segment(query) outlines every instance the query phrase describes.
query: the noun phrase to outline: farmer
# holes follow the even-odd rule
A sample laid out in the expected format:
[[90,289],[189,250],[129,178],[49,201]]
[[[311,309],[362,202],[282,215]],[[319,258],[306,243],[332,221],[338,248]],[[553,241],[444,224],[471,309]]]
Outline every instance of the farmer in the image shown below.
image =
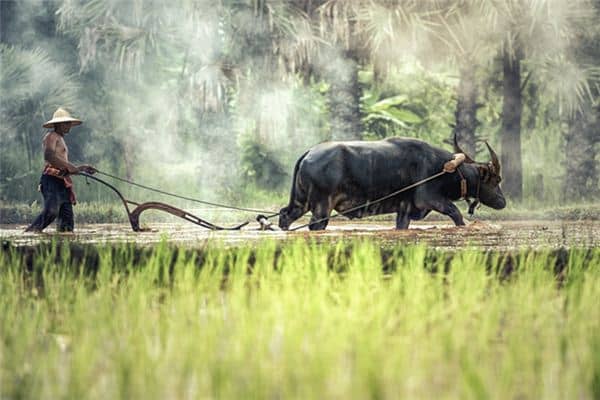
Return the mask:
[[84,172],[91,174],[96,172],[94,167],[87,165],[75,166],[68,161],[68,150],[64,137],[70,130],[72,126],[81,125],[81,121],[72,117],[64,108],[58,108],[51,119],[42,126],[53,129],[43,137],[43,146],[45,163],[39,187],[44,199],[44,207],[42,212],[25,231],[32,232],[41,232],[58,217],[57,228],[58,232],[73,232],[74,226],[73,211],[72,207],[76,202],[72,179],[69,175]]

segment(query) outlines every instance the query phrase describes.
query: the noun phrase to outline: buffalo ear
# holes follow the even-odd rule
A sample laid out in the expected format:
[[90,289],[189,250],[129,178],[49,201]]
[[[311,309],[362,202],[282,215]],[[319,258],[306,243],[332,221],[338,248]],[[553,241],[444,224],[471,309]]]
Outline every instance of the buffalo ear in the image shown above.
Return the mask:
[[461,153],[465,155],[465,163],[475,163],[475,162],[467,153],[462,150],[458,144],[458,141],[456,132],[455,131],[453,138],[454,152],[457,153]]
[[479,163],[477,167],[478,169],[481,182],[487,183],[490,180],[492,173],[490,166],[491,165],[480,164]]

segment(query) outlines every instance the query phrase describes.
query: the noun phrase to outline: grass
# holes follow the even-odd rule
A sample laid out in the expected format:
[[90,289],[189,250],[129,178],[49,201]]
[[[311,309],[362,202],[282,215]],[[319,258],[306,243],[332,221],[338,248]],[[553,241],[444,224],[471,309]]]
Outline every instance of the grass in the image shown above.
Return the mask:
[[472,250],[442,253],[418,245],[383,250],[372,241],[343,241],[331,246],[300,240],[283,245],[266,241],[254,247],[227,248],[214,243],[198,251],[175,248],[164,243],[152,248],[136,248],[129,245],[96,248],[55,244],[26,249],[5,248],[0,254],[0,397],[5,398],[425,398],[599,398],[600,389],[600,250],[524,251],[506,255]]

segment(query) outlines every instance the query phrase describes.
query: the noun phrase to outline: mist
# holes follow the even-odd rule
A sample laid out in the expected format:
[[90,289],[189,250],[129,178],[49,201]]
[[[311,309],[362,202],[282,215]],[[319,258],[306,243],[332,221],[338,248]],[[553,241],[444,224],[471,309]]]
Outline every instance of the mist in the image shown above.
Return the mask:
[[[238,203],[265,200],[256,193],[267,193],[272,207],[286,200],[295,159],[311,146],[324,140],[379,139],[393,135],[414,136],[446,148],[456,118],[460,69],[469,65],[478,90],[473,141],[478,152],[486,139],[501,153],[512,151],[502,139],[502,76],[500,56],[506,51],[514,59],[515,49],[524,54],[520,60],[523,89],[520,138],[522,153],[522,201],[551,203],[588,200],[598,193],[598,157],[597,102],[600,52],[585,43],[599,33],[593,22],[600,6],[596,3],[548,1],[537,7],[530,1],[515,2],[505,9],[469,2],[423,4],[419,2],[187,1],[47,1],[2,1],[2,119],[2,156],[0,182],[12,182],[20,176],[19,188],[0,186],[2,199],[23,200],[36,197],[34,189],[42,165],[41,140],[45,130],[40,127],[62,105],[85,123],[67,136],[72,162],[93,164],[104,171],[189,196]],[[572,135],[571,123],[579,118],[589,121],[577,135],[577,143],[588,147],[587,159],[595,163],[593,168],[573,164],[565,147]],[[396,118],[379,117],[367,104],[404,94],[405,100],[384,111]],[[566,197],[562,188],[569,187],[569,174],[586,174],[585,189]],[[111,195],[88,187],[80,191],[85,201],[104,201]],[[533,22],[551,16],[551,29]],[[541,175],[544,190],[535,187]]]

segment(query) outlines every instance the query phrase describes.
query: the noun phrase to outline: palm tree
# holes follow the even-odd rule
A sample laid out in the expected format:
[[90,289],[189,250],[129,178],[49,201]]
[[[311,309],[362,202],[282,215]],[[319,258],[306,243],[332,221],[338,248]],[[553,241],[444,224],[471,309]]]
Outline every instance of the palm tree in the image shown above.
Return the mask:
[[[453,130],[469,150],[474,152],[476,139],[478,97],[476,73],[479,66],[500,59],[502,67],[503,102],[500,134],[505,191],[514,201],[522,198],[521,116],[523,109],[523,91],[529,82],[551,70],[556,70],[558,56],[568,51],[576,27],[580,25],[593,25],[589,19],[593,14],[586,0],[566,3],[543,0],[514,0],[504,1],[470,0],[462,2],[433,1],[416,4],[410,1],[396,2],[371,2],[360,13],[364,29],[370,31],[371,49],[404,47],[425,59],[431,59],[432,53],[437,55],[436,60],[451,60],[458,68],[460,75],[457,91],[456,121]],[[586,79],[576,79],[569,83],[561,85],[557,98],[567,100],[563,107],[573,110],[581,106],[590,85]],[[400,41],[404,46],[398,46],[402,28],[412,33],[412,40]],[[583,76],[590,76],[591,68],[579,69]],[[371,60],[387,59],[373,53]],[[523,68],[527,68],[526,78],[522,77]],[[553,78],[552,82],[565,82]]]
[[415,0],[394,1],[374,0],[328,0],[316,8],[319,18],[319,30],[323,38],[330,45],[329,58],[324,59],[327,64],[326,79],[330,85],[330,108],[333,139],[355,139],[361,136],[363,129],[361,121],[360,100],[362,93],[358,78],[359,69],[373,64],[376,80],[384,75],[387,68],[397,62],[397,57],[403,58],[402,43],[409,43],[411,47],[425,36],[421,34],[427,31],[430,18],[439,6],[438,1],[422,2]]
[[472,27],[474,20],[472,6],[467,2],[450,2],[449,1],[375,1],[362,3],[357,13],[358,25],[363,33],[362,37],[366,42],[366,49],[369,53],[368,61],[373,64],[376,77],[384,77],[388,68],[410,57],[415,57],[425,63],[450,63],[456,65],[459,72],[459,83],[456,90],[456,102],[455,120],[451,137],[457,136],[471,154],[475,154],[476,129],[479,124],[476,114],[481,104],[477,103],[478,93],[476,73],[481,60],[485,60],[487,47],[482,45],[481,35],[473,35]]
[[314,3],[319,20],[318,25],[321,37],[326,41],[327,45],[321,54],[320,66],[324,77],[329,85],[328,95],[329,103],[331,138],[335,140],[344,140],[361,138],[362,128],[360,110],[360,103],[361,91],[358,80],[358,73],[361,60],[362,42],[359,38],[359,33],[356,26],[356,13],[360,6],[361,1],[333,0]]
[[[57,11],[59,32],[77,41],[79,52],[79,72],[81,76],[95,75],[95,82],[101,82],[103,97],[98,105],[102,107],[102,127],[118,144],[122,151],[117,161],[125,167],[125,175],[131,179],[137,155],[136,144],[143,141],[148,117],[148,104],[156,94],[151,92],[146,80],[154,79],[162,73],[159,56],[169,48],[171,30],[167,25],[167,6],[162,3],[152,3],[141,0],[133,0],[129,2],[92,0],[82,3],[69,0],[64,0]],[[138,99],[144,95],[146,108],[143,110]],[[169,116],[173,114],[171,110],[162,110],[164,115]],[[164,118],[159,123],[166,123]]]
[[[181,150],[220,147],[234,150],[238,144],[236,137],[239,132],[249,132],[246,128],[237,129],[231,114],[233,110],[245,126],[252,125],[257,138],[268,124],[264,119],[270,117],[260,109],[262,94],[276,89],[275,81],[285,87],[285,80],[307,64],[305,60],[312,56],[314,36],[306,14],[292,2],[273,0],[204,1],[180,0],[170,4],[139,0],[128,2],[91,0],[80,7],[77,2],[65,0],[59,11],[61,30],[78,38],[80,51],[80,64],[82,72],[97,65],[107,65],[114,78],[107,83],[117,83],[108,91],[113,103],[126,103],[139,108],[142,104],[138,99],[147,94],[171,97],[173,101],[162,101],[167,108],[159,111],[176,122],[178,141],[183,144]],[[136,132],[145,124],[145,113],[128,112],[127,125],[117,128],[123,131]],[[133,135],[117,132],[116,136],[126,148]],[[225,152],[228,158],[228,164],[237,165],[236,152]],[[202,151],[203,156],[217,156],[216,152]],[[151,85],[160,85],[161,89],[151,90]],[[232,168],[220,172],[231,175]],[[133,165],[132,160],[125,160],[125,165]],[[124,105],[114,111],[122,112]],[[216,160],[209,165],[219,165]]]
[[[42,49],[27,50],[0,44],[0,62],[2,69],[0,76],[0,87],[2,91],[2,100],[0,104],[0,113],[3,123],[0,127],[2,142],[1,149],[9,150],[10,158],[20,159],[20,165],[15,165],[9,170],[3,169],[1,173],[22,173],[33,169],[37,162],[43,132],[42,123],[49,118],[54,110],[60,106],[68,108],[74,106],[77,88],[74,77],[65,71],[63,67],[52,61],[49,55]],[[20,142],[21,148],[15,152],[14,140]]]
[[[567,99],[566,103],[568,114],[568,129],[564,132],[566,160],[566,171],[563,186],[566,200],[573,201],[579,201],[583,199],[595,199],[600,193],[600,170],[597,159],[600,140],[600,68],[596,66],[600,65],[600,28],[596,22],[600,16],[600,1],[596,0],[593,4],[593,12],[588,13],[588,18],[576,27],[576,45],[573,49],[574,58],[576,65],[571,64],[564,68],[560,80],[554,80],[573,87],[568,93],[573,93],[574,99]],[[573,104],[579,107],[575,107],[568,107]]]
[[585,20],[591,11],[586,1],[560,2],[545,0],[518,0],[500,1],[474,0],[474,4],[478,6],[485,25],[493,32],[492,38],[497,45],[503,69],[503,93],[502,124],[500,132],[501,146],[501,161],[504,173],[504,181],[503,188],[506,194],[514,200],[522,199],[523,181],[521,146],[521,119],[523,108],[523,91],[530,76],[538,71],[531,69],[528,73],[528,78],[522,79],[524,63],[540,64],[545,60],[553,60],[568,49],[573,38],[572,34],[577,23]]
[[[459,72],[459,83],[456,90],[456,99],[455,122],[452,126],[451,138],[456,137],[464,145],[464,149],[470,154],[476,154],[479,136],[476,132],[480,123],[477,117],[477,110],[484,105],[478,101],[479,92],[478,71],[493,57],[489,42],[484,39],[490,35],[485,25],[481,24],[480,17],[472,3],[462,2],[448,7],[438,15],[436,27],[432,30],[441,45],[436,47],[436,53],[443,55],[455,65]],[[477,26],[477,35],[473,31],[473,26]]]

